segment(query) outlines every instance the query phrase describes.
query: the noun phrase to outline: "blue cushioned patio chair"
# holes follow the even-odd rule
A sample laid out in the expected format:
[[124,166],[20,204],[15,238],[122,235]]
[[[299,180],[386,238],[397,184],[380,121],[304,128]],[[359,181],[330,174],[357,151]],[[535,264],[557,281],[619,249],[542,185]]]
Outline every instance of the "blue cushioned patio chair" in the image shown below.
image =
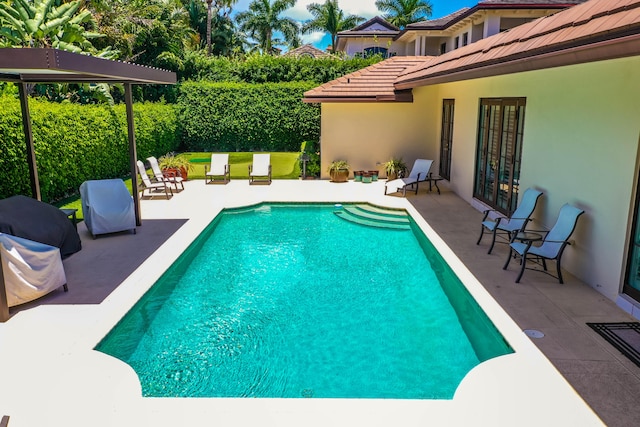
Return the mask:
[[529,188],[524,193],[520,203],[510,218],[499,217],[494,220],[487,219],[489,213],[496,210],[489,209],[484,211],[484,216],[481,225],[481,234],[476,244],[480,244],[485,231],[490,232],[492,236],[492,241],[487,253],[490,254],[495,244],[497,235],[507,235],[507,243],[512,241],[514,235],[524,230],[533,212],[540,197],[543,193],[535,189]]
[[569,239],[576,227],[578,219],[585,211],[565,203],[561,209],[557,221],[550,231],[545,236],[540,246],[532,246],[532,241],[524,242],[511,242],[509,255],[503,269],[507,269],[511,259],[517,255],[521,257],[521,270],[515,282],[519,283],[526,267],[527,260],[533,258],[541,264],[545,273],[554,276],[547,271],[546,260],[555,260],[557,268],[557,277],[560,284],[564,284],[561,272],[561,257],[566,246],[570,244]]

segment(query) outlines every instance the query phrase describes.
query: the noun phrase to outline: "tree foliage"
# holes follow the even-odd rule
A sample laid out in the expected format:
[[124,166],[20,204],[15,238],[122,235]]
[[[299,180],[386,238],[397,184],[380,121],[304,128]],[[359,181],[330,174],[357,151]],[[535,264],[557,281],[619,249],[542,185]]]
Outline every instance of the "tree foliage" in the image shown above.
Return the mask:
[[281,16],[285,10],[295,5],[296,0],[273,0],[273,4],[270,0],[254,0],[249,4],[249,10],[239,13],[236,17],[241,29],[247,32],[250,36],[258,41],[259,46],[263,53],[275,53],[275,45],[283,43],[274,38],[274,33],[278,31],[282,33],[286,42],[292,47],[296,47],[300,45],[299,32],[298,24],[291,18]]
[[386,13],[383,17],[390,23],[400,28],[406,27],[406,25],[420,21],[430,17],[432,13],[432,4],[427,0],[377,0],[375,3],[376,7],[381,11]]
[[342,31],[349,30],[365,20],[364,18],[354,15],[349,15],[345,16],[344,12],[340,9],[336,0],[326,0],[324,4],[314,3],[307,6],[308,11],[313,15],[313,19],[305,23],[302,27],[302,33],[308,33],[315,31],[320,31],[329,33],[331,37],[331,51],[335,54],[337,34]]

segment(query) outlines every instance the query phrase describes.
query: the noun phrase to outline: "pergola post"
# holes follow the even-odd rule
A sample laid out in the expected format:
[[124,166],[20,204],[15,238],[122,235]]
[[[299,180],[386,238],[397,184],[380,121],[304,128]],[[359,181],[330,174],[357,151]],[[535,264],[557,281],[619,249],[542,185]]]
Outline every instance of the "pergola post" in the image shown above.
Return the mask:
[[133,110],[132,85],[131,83],[124,83],[126,111],[127,118],[129,151],[130,161],[131,180],[132,186],[136,223],[137,227],[142,225],[141,217],[139,191],[138,190],[137,165],[136,166],[137,156],[134,121]]
[[23,127],[23,131],[25,136],[27,159],[29,170],[30,182],[32,193],[32,197],[40,201],[41,197],[37,168],[32,131],[27,92],[26,83],[21,82],[18,84],[21,107]]

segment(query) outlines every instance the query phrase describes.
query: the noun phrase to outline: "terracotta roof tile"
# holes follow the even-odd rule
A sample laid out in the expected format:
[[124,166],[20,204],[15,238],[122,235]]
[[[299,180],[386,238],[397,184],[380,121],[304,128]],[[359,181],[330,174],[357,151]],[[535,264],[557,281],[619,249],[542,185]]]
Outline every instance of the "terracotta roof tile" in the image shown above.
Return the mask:
[[[407,90],[421,85],[501,74],[632,55],[640,55],[640,0],[591,0],[577,6],[534,21],[436,57],[395,57],[335,80],[305,93],[305,102],[337,102],[410,100]],[[620,43],[612,50],[611,43]]]
[[342,100],[350,102],[359,101],[375,101],[380,100],[391,101],[406,100],[406,94],[398,93],[393,86],[398,75],[406,69],[428,61],[432,57],[401,57],[397,56],[386,60],[331,81],[304,93],[304,102],[328,102]]
[[[397,81],[396,88],[404,89],[416,86],[421,81],[447,73],[453,74],[472,68],[476,69],[508,63],[509,61],[562,51],[595,41],[601,41],[623,33],[640,36],[640,0],[592,0],[585,3],[539,19],[440,56],[429,62],[404,72]],[[640,55],[640,42],[637,46]]]

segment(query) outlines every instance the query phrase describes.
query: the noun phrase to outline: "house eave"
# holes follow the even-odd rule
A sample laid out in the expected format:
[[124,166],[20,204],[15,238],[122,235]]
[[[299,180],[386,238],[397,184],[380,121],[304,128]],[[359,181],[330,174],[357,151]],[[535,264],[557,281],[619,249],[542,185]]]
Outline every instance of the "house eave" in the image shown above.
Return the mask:
[[398,90],[404,90],[422,86],[460,81],[537,70],[552,68],[640,55],[640,34],[636,27],[631,34],[614,37],[589,43],[574,44],[570,46],[558,47],[536,52],[526,52],[486,62],[430,74],[423,77],[400,77],[394,86]]

